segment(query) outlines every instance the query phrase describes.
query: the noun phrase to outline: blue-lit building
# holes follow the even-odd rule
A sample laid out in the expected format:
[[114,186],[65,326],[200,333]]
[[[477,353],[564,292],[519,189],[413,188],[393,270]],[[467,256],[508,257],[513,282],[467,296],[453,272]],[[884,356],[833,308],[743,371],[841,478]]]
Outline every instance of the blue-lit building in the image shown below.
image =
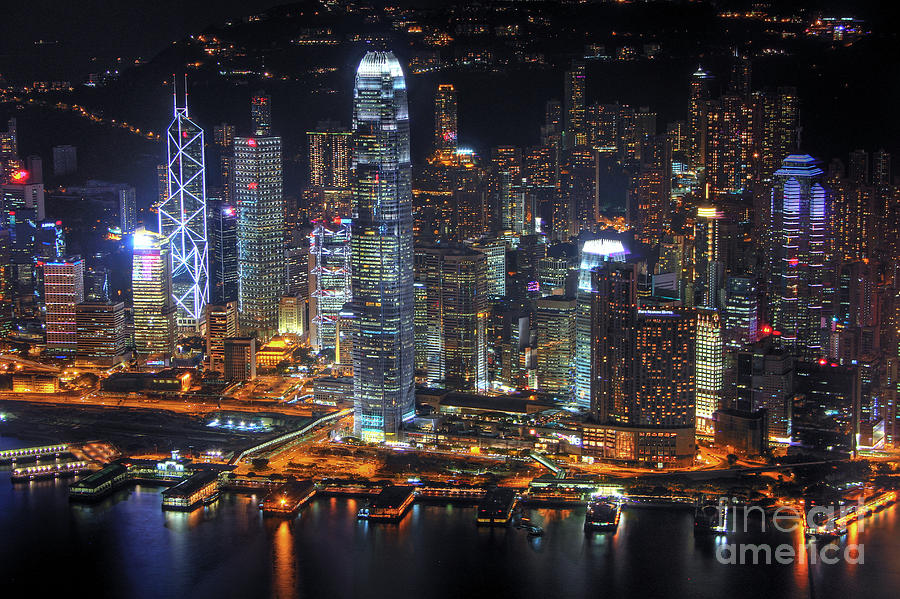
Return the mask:
[[209,269],[210,273],[209,282],[211,303],[221,305],[238,300],[238,260],[237,237],[237,209],[232,205],[216,198],[209,198],[208,203]]
[[159,232],[168,239],[172,260],[173,296],[175,302],[179,327],[189,329],[198,327],[209,298],[208,275],[207,216],[206,199],[204,137],[204,132],[189,116],[186,98],[184,107],[177,106],[177,98],[173,97],[174,118],[167,131],[167,195],[158,212]]
[[576,299],[575,332],[576,336],[575,351],[575,401],[579,407],[587,409],[591,407],[591,308],[592,296],[597,290],[592,287],[592,270],[609,261],[623,262],[628,252],[619,239],[594,239],[585,241],[582,248]]
[[772,326],[781,333],[781,342],[794,353],[808,359],[816,359],[826,353],[828,309],[832,290],[827,286],[826,241],[828,237],[828,194],[822,184],[823,172],[814,158],[808,155],[791,155],[784,160],[780,169],[775,172],[768,234],[770,319]]
[[354,92],[352,138],[351,182],[353,197],[353,227],[351,241],[352,269],[351,284],[354,310],[353,363],[355,410],[355,431],[363,440],[377,442],[395,437],[402,422],[414,416],[414,349],[413,230],[409,126],[406,84],[402,67],[392,52],[371,50],[364,56],[357,69]]

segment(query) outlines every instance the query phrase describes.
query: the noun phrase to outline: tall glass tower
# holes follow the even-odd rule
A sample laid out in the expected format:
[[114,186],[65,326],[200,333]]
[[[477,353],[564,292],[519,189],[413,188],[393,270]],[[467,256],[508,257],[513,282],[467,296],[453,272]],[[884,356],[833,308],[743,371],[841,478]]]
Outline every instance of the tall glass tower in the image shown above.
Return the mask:
[[179,327],[197,328],[209,297],[208,280],[208,256],[206,208],[204,140],[203,130],[189,118],[186,91],[184,107],[178,107],[177,95],[173,94],[174,118],[167,131],[167,195],[158,212],[159,233],[168,239],[172,257],[173,296],[176,306]]
[[356,433],[365,441],[377,442],[394,438],[402,421],[414,417],[414,325],[412,208],[409,122],[405,78],[399,61],[390,51],[369,51],[357,68],[354,92],[351,180],[353,196],[353,226],[351,240],[351,283],[354,311],[353,361]]

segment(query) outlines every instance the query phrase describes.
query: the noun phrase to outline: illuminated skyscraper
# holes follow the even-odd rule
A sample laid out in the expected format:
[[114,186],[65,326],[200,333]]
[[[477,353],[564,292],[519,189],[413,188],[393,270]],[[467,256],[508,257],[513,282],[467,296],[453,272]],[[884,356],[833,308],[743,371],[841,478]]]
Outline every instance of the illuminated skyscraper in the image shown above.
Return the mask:
[[395,437],[402,421],[414,417],[413,234],[409,124],[406,86],[402,67],[392,52],[369,51],[357,68],[354,95],[351,182],[353,191],[352,286],[354,313],[353,364],[356,433],[367,441],[379,441]]
[[86,302],[76,305],[77,348],[76,365],[99,366],[112,366],[121,362],[126,358],[125,310],[124,303]]
[[826,241],[828,237],[828,195],[822,184],[823,172],[812,157],[807,155],[790,155],[775,174],[775,183],[772,191],[770,229],[768,233],[770,318],[775,329],[781,332],[781,341],[794,352],[808,359],[816,359],[823,355],[826,331],[825,321],[827,316],[825,307],[829,300],[830,289],[826,288]]
[[452,84],[439,84],[435,96],[435,131],[434,148],[436,152],[455,152],[457,148],[457,98],[455,89]]
[[225,365],[225,339],[238,336],[238,318],[236,302],[232,301],[222,305],[208,304],[206,318],[207,329],[206,340],[206,347],[209,369],[224,373]]
[[321,121],[315,131],[307,131],[309,158],[309,170],[310,186],[317,187],[343,189],[349,188],[350,153],[350,132],[335,121]]
[[237,222],[237,211],[234,206],[215,198],[209,198],[208,205],[209,265],[210,273],[209,281],[210,291],[210,302],[218,304],[223,304],[238,300],[238,271]]
[[587,141],[585,127],[586,87],[585,64],[580,61],[573,61],[570,70],[565,72],[564,89],[564,137],[566,149],[579,145],[585,145]]
[[710,96],[709,86],[711,77],[699,66],[698,70],[694,72],[691,79],[690,90],[689,121],[688,120],[690,152],[692,162],[696,167],[705,164],[705,113],[706,103]]
[[720,222],[723,215],[716,207],[698,207],[695,225],[694,245],[696,278],[694,282],[695,304],[714,309],[718,308],[721,303],[721,292],[724,285],[724,241],[722,237]]
[[597,239],[586,241],[582,248],[576,302],[575,387],[575,399],[580,408],[588,408],[591,404],[592,364],[592,328],[591,306],[594,296],[598,291],[593,285],[591,271],[609,261],[624,262],[627,252],[620,240]]
[[278,330],[278,302],[284,290],[284,210],[281,137],[237,137],[235,141],[234,195],[238,214],[237,228],[239,277],[239,319],[241,330],[246,333],[253,331],[259,333],[261,338],[267,338]]
[[336,329],[340,313],[346,303],[351,300],[351,260],[350,249],[351,227],[350,219],[336,218],[330,222],[322,221],[314,221],[309,250],[310,262],[309,275],[311,322],[310,341],[311,345],[317,352],[335,348],[337,344]]
[[536,305],[537,337],[537,366],[538,388],[542,391],[555,394],[566,399],[571,399],[573,391],[573,367],[575,348],[575,323],[576,301],[573,297],[551,296],[537,300]]
[[172,293],[172,264],[168,241],[164,236],[140,229],[135,233],[134,238],[132,273],[132,307],[135,335],[135,347],[138,353],[143,355],[160,354],[167,358],[174,352],[175,342],[176,310]]
[[167,196],[158,213],[159,232],[168,239],[172,258],[173,297],[177,308],[179,327],[196,328],[202,318],[204,307],[209,298],[208,279],[208,251],[207,240],[205,163],[203,130],[189,118],[186,94],[184,107],[178,107],[177,96],[173,95],[174,118],[167,131]]
[[696,312],[695,355],[693,360],[696,395],[695,407],[696,413],[696,425],[698,432],[713,433],[713,413],[718,409],[724,383],[725,364],[724,360],[722,332],[719,314],[714,310],[701,309]]
[[251,119],[253,135],[259,137],[267,137],[271,135],[272,126],[271,109],[271,99],[269,95],[261,91],[254,94],[251,100]]
[[488,388],[486,341],[487,304],[486,283],[487,257],[482,253],[464,246],[449,244],[415,248],[415,280],[424,293],[424,366],[429,385],[455,389],[485,392]]
[[43,265],[44,295],[46,310],[46,337],[48,351],[75,354],[77,347],[76,304],[84,302],[84,288],[83,284],[84,262],[79,256],[58,262],[48,262]]

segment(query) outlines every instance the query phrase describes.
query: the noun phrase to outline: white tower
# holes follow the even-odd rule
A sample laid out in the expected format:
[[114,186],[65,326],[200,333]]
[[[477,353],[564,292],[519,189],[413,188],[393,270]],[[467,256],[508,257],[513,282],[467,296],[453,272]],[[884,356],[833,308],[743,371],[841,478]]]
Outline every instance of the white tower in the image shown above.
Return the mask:
[[177,310],[178,325],[180,329],[197,329],[209,298],[208,281],[208,255],[205,182],[204,134],[202,129],[188,117],[186,79],[184,106],[179,108],[173,79],[173,102],[174,118],[167,131],[167,176],[168,198],[159,208],[159,232],[168,239],[172,255],[173,297]]

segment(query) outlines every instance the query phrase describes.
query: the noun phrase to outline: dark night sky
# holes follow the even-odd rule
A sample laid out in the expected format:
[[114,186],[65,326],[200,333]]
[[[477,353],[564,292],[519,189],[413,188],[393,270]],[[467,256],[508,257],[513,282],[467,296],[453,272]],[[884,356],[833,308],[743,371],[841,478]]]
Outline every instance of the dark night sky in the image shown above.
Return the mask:
[[[213,2],[166,0],[28,0],[13,2],[4,2],[0,27],[0,73],[15,81],[27,81],[37,73],[41,76],[79,81],[89,72],[103,70],[112,66],[117,56],[130,61],[137,57],[150,59],[168,44],[215,23],[263,11],[286,2],[282,0],[217,0]],[[51,46],[36,46],[34,42],[41,39],[60,42]],[[92,67],[91,57],[98,58]]]

